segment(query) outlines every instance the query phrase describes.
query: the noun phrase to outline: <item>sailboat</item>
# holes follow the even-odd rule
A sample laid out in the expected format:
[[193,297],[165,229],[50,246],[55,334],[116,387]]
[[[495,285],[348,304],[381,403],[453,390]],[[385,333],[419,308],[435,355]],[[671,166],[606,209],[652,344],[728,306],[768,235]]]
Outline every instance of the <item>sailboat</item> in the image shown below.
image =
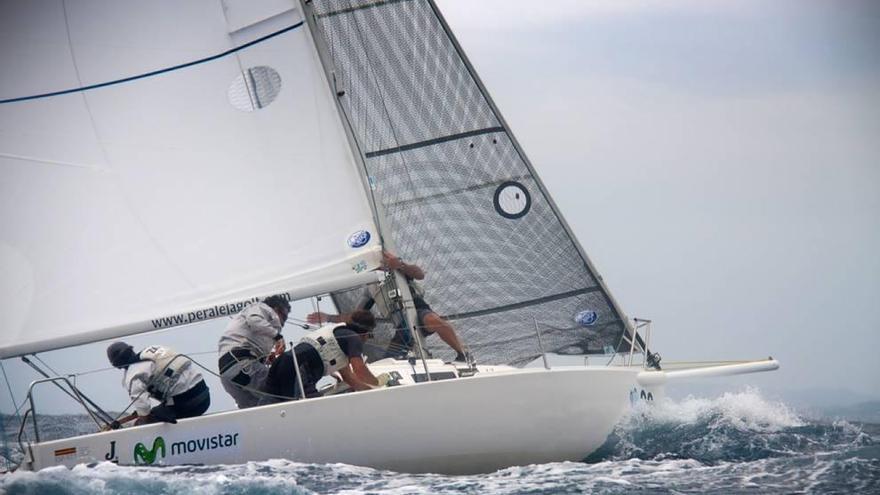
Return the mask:
[[[277,293],[294,300],[329,294],[340,311],[351,310],[364,287],[384,280],[415,342],[411,356],[371,360],[372,371],[391,373],[399,385],[354,393],[328,393],[319,397],[56,440],[41,440],[35,420],[42,387],[63,385],[92,412],[79,390],[59,376],[33,382],[20,440],[26,469],[107,461],[130,465],[219,464],[282,458],[311,463],[340,462],[406,472],[475,473],[524,464],[583,459],[599,447],[632,404],[662,399],[666,382],[684,377],[725,375],[777,369],[775,359],[662,370],[650,345],[650,322],[627,317],[584,252],[432,0],[206,0],[193,2],[96,0],[88,2],[2,2],[4,34],[0,91],[0,170],[3,174],[0,245],[1,359],[7,359],[169,328],[184,332],[194,323],[233,315],[248,303]],[[380,269],[384,249],[424,267],[426,300],[455,327],[477,363],[447,362],[442,345],[421,339],[408,283]],[[384,325],[374,338],[388,341],[395,325]],[[583,360],[575,365],[550,365],[559,356]]]

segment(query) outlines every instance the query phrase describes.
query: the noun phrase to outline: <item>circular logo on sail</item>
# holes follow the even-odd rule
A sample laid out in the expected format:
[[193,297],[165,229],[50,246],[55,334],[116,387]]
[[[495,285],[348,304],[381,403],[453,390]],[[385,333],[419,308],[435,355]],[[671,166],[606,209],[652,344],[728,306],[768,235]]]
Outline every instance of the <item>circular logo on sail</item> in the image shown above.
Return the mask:
[[575,317],[575,322],[583,326],[589,326],[594,325],[598,318],[598,315],[595,311],[591,310],[585,310],[578,313]]
[[362,247],[368,243],[371,239],[371,235],[368,231],[364,230],[360,230],[352,234],[348,239],[348,243],[350,247],[354,248],[358,248]]
[[516,219],[525,215],[529,210],[531,206],[531,198],[529,193],[525,186],[518,182],[512,181],[506,181],[498,186],[494,194],[493,203],[496,211],[502,216],[509,219]]
[[250,112],[264,108],[274,101],[280,92],[282,84],[281,77],[275,69],[267,66],[254,66],[246,69],[233,80],[227,91],[227,97],[230,104],[238,110]]

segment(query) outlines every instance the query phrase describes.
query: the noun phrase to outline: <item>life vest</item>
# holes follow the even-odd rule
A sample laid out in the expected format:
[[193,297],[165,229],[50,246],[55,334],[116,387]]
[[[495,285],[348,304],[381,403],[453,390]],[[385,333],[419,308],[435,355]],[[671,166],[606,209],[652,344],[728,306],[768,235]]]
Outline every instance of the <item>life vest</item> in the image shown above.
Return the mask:
[[334,330],[338,328],[346,325],[345,322],[323,326],[317,330],[306,335],[300,340],[315,348],[321,357],[324,367],[324,374],[328,375],[345,367],[349,364],[349,359],[343,351],[334,334]]
[[164,401],[168,393],[180,378],[183,371],[190,367],[191,361],[187,358],[166,347],[158,346],[154,345],[146,348],[139,353],[140,360],[148,360],[154,363],[152,374],[147,384],[147,390],[150,395],[160,401]]

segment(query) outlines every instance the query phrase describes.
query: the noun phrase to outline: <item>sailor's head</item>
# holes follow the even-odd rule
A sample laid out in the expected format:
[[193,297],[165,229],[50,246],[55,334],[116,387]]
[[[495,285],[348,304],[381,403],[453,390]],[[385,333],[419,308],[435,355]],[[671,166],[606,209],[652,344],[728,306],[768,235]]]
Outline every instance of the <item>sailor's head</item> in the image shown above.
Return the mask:
[[107,356],[112,366],[119,368],[123,368],[137,361],[137,354],[134,352],[133,347],[124,342],[119,341],[112,344],[107,348]]
[[346,319],[346,325],[361,336],[365,340],[369,337],[376,324],[375,318],[370,311],[362,310],[356,310],[350,313],[349,313]]
[[286,322],[291,307],[286,298],[280,295],[273,295],[263,300],[263,302],[274,310],[280,319],[282,328]]

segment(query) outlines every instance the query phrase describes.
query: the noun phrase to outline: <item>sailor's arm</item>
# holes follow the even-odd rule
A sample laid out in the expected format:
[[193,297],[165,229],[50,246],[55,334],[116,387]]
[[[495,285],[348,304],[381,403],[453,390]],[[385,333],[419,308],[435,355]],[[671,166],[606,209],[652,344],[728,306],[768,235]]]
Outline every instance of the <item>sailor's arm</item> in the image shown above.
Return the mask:
[[369,390],[379,383],[366,366],[362,358],[356,357],[351,357],[349,361],[350,366],[343,367],[339,372],[346,384],[356,391]]
[[397,271],[401,273],[408,278],[418,280],[423,280],[425,277],[425,273],[418,265],[405,263],[398,257],[387,252],[383,252],[383,264],[387,269]]
[[121,424],[134,419],[146,418],[150,414],[151,408],[150,397],[147,388],[147,381],[139,374],[133,377],[128,385],[129,395],[133,401],[132,406],[134,409],[133,413],[119,422]]
[[342,321],[344,315],[334,315],[322,312],[314,312],[307,315],[306,320],[310,324],[338,323]]
[[[330,323],[341,323],[349,321],[348,318],[351,313],[335,314],[331,314],[319,311],[311,313],[306,316],[306,319],[309,324],[315,324],[320,325]],[[375,302],[372,295],[371,296],[367,290],[364,295],[358,302],[356,308],[369,311],[374,306]]]
[[136,412],[115,420],[111,423],[101,427],[101,431],[106,431],[113,430],[121,428],[124,424],[128,422],[136,419],[139,417]]
[[246,319],[248,330],[255,336],[263,337],[275,340],[276,341],[281,338],[281,330],[273,324],[270,320],[266,318],[260,313],[255,312],[247,315]]

